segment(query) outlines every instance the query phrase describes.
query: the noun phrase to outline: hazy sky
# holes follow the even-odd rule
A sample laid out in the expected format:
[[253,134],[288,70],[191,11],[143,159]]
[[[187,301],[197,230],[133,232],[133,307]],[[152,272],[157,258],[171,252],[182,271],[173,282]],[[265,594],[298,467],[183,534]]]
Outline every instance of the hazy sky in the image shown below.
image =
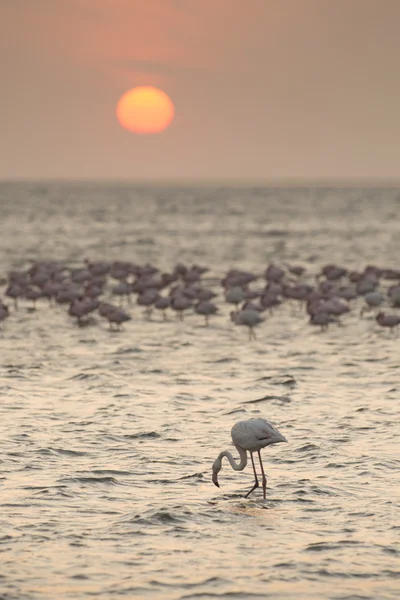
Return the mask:
[[[185,178],[260,179],[283,178],[400,178],[400,0],[0,0],[0,178],[94,178],[103,177],[136,179]],[[175,105],[176,116],[171,126],[159,135],[138,136],[122,129],[115,118],[115,105],[124,91],[139,84],[151,84],[166,90]]]

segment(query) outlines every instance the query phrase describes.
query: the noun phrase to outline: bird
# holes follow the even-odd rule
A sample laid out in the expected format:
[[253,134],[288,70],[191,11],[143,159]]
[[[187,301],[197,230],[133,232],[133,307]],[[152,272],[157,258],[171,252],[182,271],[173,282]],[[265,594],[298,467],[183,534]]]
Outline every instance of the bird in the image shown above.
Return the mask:
[[183,321],[183,311],[188,309],[192,307],[192,302],[180,292],[175,292],[171,297],[171,301],[170,305],[172,309],[176,311],[179,320]]
[[119,330],[121,325],[125,321],[131,320],[131,316],[121,309],[114,305],[106,302],[101,302],[98,307],[99,312],[101,316],[107,319],[109,323],[110,329],[113,329],[114,322]]
[[167,297],[163,296],[159,296],[156,300],[154,304],[155,308],[162,311],[163,313],[163,321],[167,320],[166,310],[170,307],[171,303],[171,299],[168,295]]
[[254,327],[258,325],[265,320],[261,315],[260,317],[259,311],[248,309],[243,309],[236,311],[231,311],[230,314],[231,320],[237,325],[243,325],[249,327],[249,341],[257,338],[254,331]]
[[363,296],[365,303],[361,309],[360,316],[362,317],[364,313],[372,309],[380,306],[385,300],[385,295],[380,292],[376,290],[368,292]]
[[152,307],[158,298],[159,297],[159,293],[157,289],[148,287],[145,291],[138,294],[137,300],[137,304],[146,307],[145,312],[145,317],[150,321],[152,312]]
[[265,447],[276,443],[287,442],[287,439],[268,421],[262,418],[253,418],[236,423],[232,428],[231,433],[232,441],[238,452],[240,457],[240,462],[237,463],[231,453],[226,450],[221,452],[213,464],[212,469],[212,481],[219,488],[218,475],[222,466],[222,460],[225,456],[234,470],[241,471],[246,467],[248,459],[247,452],[249,452],[254,472],[255,482],[252,488],[245,496],[246,499],[255,489],[259,487],[259,483],[253,457],[254,452],[258,453],[262,475],[262,486],[264,500],[266,497],[266,491],[267,479],[265,474],[261,457],[260,450]]
[[321,327],[321,331],[327,330],[330,323],[337,322],[337,319],[325,312],[320,311],[322,312],[317,312],[311,315],[310,318],[309,323],[313,325],[318,325]]
[[205,319],[205,325],[208,326],[209,322],[209,317],[216,314],[218,312],[218,308],[215,304],[208,300],[203,300],[199,302],[194,306],[194,311],[198,314],[204,315]]
[[395,314],[388,314],[381,312],[380,311],[376,317],[376,320],[379,325],[383,327],[389,327],[393,331],[395,327],[400,324],[400,316]]

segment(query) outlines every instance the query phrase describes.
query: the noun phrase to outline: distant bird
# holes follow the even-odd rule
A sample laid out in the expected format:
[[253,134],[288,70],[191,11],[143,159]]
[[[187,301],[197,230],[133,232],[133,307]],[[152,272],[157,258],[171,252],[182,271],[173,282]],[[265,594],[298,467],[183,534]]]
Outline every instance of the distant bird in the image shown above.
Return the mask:
[[163,313],[163,319],[166,320],[167,318],[166,314],[166,310],[170,307],[171,303],[171,298],[169,297],[159,296],[155,302],[154,305],[155,308],[162,311]]
[[10,283],[5,291],[5,295],[8,297],[12,298],[14,301],[14,308],[17,309],[18,307],[18,298],[22,297],[24,294],[24,287],[21,285],[17,283],[11,282],[13,283]]
[[324,266],[321,270],[320,275],[319,273],[316,277],[318,281],[323,275],[328,281],[336,281],[344,277],[347,273],[347,269],[337,266],[333,264],[329,264]]
[[279,306],[282,302],[279,298],[276,292],[270,291],[266,290],[268,291],[264,291],[260,298],[260,305],[265,309],[269,308],[269,313],[272,314],[273,310],[273,308]]
[[27,299],[32,301],[32,307],[36,309],[36,302],[39,298],[43,297],[43,291],[38,288],[32,286],[28,286],[24,291],[24,297]]
[[111,293],[120,297],[120,301],[122,304],[122,300],[124,296],[127,298],[129,304],[132,290],[130,284],[125,281],[120,281],[119,283],[114,286],[111,290]]
[[325,312],[329,314],[329,315],[333,315],[338,317],[346,313],[350,312],[350,308],[347,302],[343,299],[337,296],[333,296],[328,299],[324,300],[320,309],[320,312]]
[[230,315],[233,322],[237,325],[243,325],[249,327],[249,340],[257,339],[254,331],[254,327],[260,324],[264,319],[259,313],[259,311],[248,309],[244,309],[237,311],[231,311]]
[[215,304],[208,300],[203,300],[195,305],[194,310],[197,314],[204,315],[205,319],[205,325],[208,326],[209,324],[209,317],[216,314],[218,312],[218,308]]
[[317,312],[313,314],[310,317],[309,323],[312,325],[317,325],[321,327],[321,331],[327,330],[330,323],[338,322],[337,321],[337,319],[325,312]]
[[154,288],[148,288],[137,296],[137,304],[141,306],[146,306],[145,312],[145,317],[150,321],[152,312],[152,307],[158,298],[159,294],[158,290]]
[[262,475],[262,479],[263,497],[266,498],[266,488],[267,482],[260,453],[260,450],[265,447],[277,443],[288,441],[271,423],[264,419],[260,418],[254,418],[236,423],[232,428],[231,432],[232,440],[240,456],[240,462],[237,464],[230,451],[224,451],[219,454],[212,467],[212,481],[219,488],[218,474],[221,469],[223,457],[227,457],[232,468],[237,471],[243,471],[247,464],[247,453],[249,451],[255,478],[255,482],[252,488],[245,496],[247,498],[259,485],[258,479],[253,457],[253,453],[257,451],[259,458]]
[[110,329],[114,329],[113,325],[116,324],[117,329],[120,330],[121,324],[131,319],[130,315],[118,307],[112,304],[104,302],[101,302],[98,307],[99,313],[100,315],[108,320]]
[[231,288],[226,291],[225,298],[226,302],[230,303],[231,304],[235,304],[237,309],[238,309],[239,305],[244,299],[245,295],[243,291],[240,287],[236,286]]
[[87,322],[87,318],[89,314],[98,308],[99,304],[98,300],[82,296],[78,296],[77,298],[72,301],[69,307],[68,312],[69,315],[76,318],[78,326],[82,326]]
[[363,297],[365,302],[360,312],[360,316],[363,316],[364,313],[371,309],[379,307],[385,300],[384,294],[378,291],[374,290],[366,293]]
[[394,327],[400,325],[400,316],[395,314],[388,314],[381,312],[376,316],[376,320],[379,325],[383,327],[388,327],[392,330],[394,330]]
[[365,276],[360,279],[356,284],[356,290],[358,295],[364,295],[375,290],[379,284],[379,278],[374,275],[368,275],[370,276]]
[[131,320],[131,316],[121,309],[119,308],[109,312],[108,313],[106,317],[108,319],[109,323],[110,329],[113,329],[113,324],[115,323],[118,331],[121,327],[122,323]]
[[192,302],[185,296],[180,292],[175,292],[171,297],[171,302],[170,307],[177,312],[178,319],[183,320],[183,315],[184,311],[192,307]]
[[283,279],[285,275],[285,271],[281,268],[273,264],[270,264],[266,269],[264,275],[266,280],[268,281],[272,281],[276,283],[278,283]]
[[349,284],[345,284],[339,287],[336,291],[337,296],[347,301],[354,300],[358,297],[356,286],[353,282]]

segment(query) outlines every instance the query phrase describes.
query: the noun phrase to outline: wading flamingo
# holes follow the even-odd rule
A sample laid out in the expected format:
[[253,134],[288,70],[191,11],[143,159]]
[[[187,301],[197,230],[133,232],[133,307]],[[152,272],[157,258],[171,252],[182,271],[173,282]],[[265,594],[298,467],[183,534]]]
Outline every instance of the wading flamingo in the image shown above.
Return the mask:
[[260,418],[253,418],[248,420],[239,422],[232,427],[231,434],[233,443],[238,451],[241,461],[237,463],[229,451],[225,451],[221,452],[213,464],[212,469],[212,481],[219,488],[218,474],[221,469],[223,457],[227,457],[232,468],[237,471],[243,471],[247,464],[247,453],[249,451],[254,473],[255,482],[252,488],[245,496],[247,498],[259,485],[258,479],[253,457],[254,452],[258,453],[262,475],[262,479],[263,497],[266,498],[266,491],[267,479],[265,474],[261,457],[260,450],[265,447],[280,442],[287,442],[287,439],[267,420]]

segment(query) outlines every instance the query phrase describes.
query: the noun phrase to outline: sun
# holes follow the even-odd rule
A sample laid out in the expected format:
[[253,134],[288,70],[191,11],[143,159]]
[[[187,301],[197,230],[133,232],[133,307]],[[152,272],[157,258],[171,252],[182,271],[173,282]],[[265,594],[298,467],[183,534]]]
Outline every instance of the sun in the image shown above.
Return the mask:
[[167,128],[173,120],[175,112],[174,106],[168,95],[163,91],[151,86],[136,87],[124,93],[117,104],[116,111],[117,118],[121,126],[132,132],[139,134],[153,134],[161,132]]

